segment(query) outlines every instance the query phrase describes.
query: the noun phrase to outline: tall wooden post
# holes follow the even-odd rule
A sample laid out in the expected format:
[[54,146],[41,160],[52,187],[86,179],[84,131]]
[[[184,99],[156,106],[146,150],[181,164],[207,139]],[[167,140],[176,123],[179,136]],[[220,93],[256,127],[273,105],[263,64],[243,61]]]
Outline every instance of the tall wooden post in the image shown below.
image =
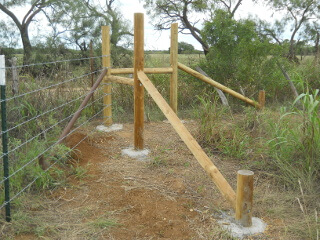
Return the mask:
[[170,90],[170,105],[174,112],[177,113],[177,106],[178,92],[177,87],[178,89],[178,82],[177,84],[178,78],[178,29],[178,23],[173,23],[171,26],[171,36],[170,57],[170,63],[173,70],[172,75],[171,73]]
[[[103,91],[105,95],[103,99],[104,110],[103,111],[104,125],[108,126],[112,125],[112,105],[111,107],[112,99],[112,95],[111,97],[112,91],[112,87],[111,82],[107,80],[109,75],[110,75],[110,71],[109,70],[103,81],[104,85],[103,86]],[[111,67],[111,63],[110,58],[111,60],[110,51],[110,27],[108,26],[102,26],[102,56],[103,54],[102,61],[102,66],[110,68]]]
[[259,93],[259,101],[261,111],[263,108],[264,110],[265,104],[265,91],[264,90],[260,90]]
[[141,13],[135,13],[134,16],[134,146],[135,150],[142,150],[144,147],[144,140],[143,136],[144,126],[144,88],[138,78],[138,71],[144,71],[144,15]]
[[237,176],[237,183],[236,204],[236,214],[235,218],[239,221],[241,225],[245,227],[249,227],[252,226],[252,216],[253,194],[253,178],[254,174],[252,171],[246,170],[239,170]]

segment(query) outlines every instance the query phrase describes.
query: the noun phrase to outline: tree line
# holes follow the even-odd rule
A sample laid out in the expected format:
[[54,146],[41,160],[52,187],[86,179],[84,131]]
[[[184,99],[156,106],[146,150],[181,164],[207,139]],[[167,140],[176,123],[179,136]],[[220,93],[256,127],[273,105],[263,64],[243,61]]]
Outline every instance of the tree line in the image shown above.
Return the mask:
[[[320,34],[319,12],[320,8],[320,0],[250,0],[272,10],[273,14],[280,13],[282,18],[272,22],[264,21],[256,17],[236,17],[245,0],[140,0],[151,17],[155,29],[162,30],[169,29],[174,21],[179,23],[179,31],[184,34],[190,34],[199,42],[206,57],[201,67],[212,77],[225,84],[250,86],[251,84],[263,86],[279,76],[271,76],[275,68],[282,66],[281,71],[285,70],[287,62],[299,63],[302,55],[313,55],[313,63],[318,65],[320,52],[319,44]],[[129,50],[133,43],[132,24],[125,19],[118,7],[120,0],[97,1],[93,0],[68,0],[64,1],[52,0],[10,0],[0,3],[0,11],[7,16],[7,20],[0,20],[0,40],[2,52],[8,48],[17,46],[17,39],[21,39],[23,49],[24,63],[31,62],[36,51],[40,49],[41,53],[46,52],[51,55],[55,53],[64,55],[72,49],[78,48],[81,54],[87,57],[90,41],[98,49],[100,45],[100,33],[102,24],[111,26],[111,41],[114,66],[129,65],[128,61],[123,64],[123,59],[132,54]],[[190,53],[195,51],[190,43],[179,42],[179,53]],[[30,40],[30,27],[38,28],[38,36]],[[18,7],[26,9],[24,16],[19,16],[13,12]],[[46,19],[48,26],[44,27],[40,19]],[[312,82],[317,82],[312,78]]]
[[[51,53],[56,52],[63,54],[69,49],[79,49],[83,53],[87,52],[91,41],[98,46],[101,33],[101,25],[107,25],[111,26],[111,43],[115,49],[129,46],[133,41],[129,38],[133,35],[130,26],[117,9],[115,5],[116,0],[106,0],[102,6],[98,1],[82,0],[63,1],[53,0],[30,0],[20,1],[12,0],[0,2],[0,11],[7,16],[6,20],[2,19],[0,22],[1,49],[16,47],[19,43],[18,39],[20,39],[23,47],[24,63],[30,62],[32,58],[32,50],[42,48],[49,49]],[[37,36],[31,42],[30,33],[30,27],[39,28]],[[22,17],[20,12],[17,14],[13,13],[19,8],[25,9],[25,13]]]
[[[132,43],[132,29],[116,6],[117,0],[106,0],[102,6],[99,1],[89,0],[61,1],[55,0],[30,0],[20,1],[13,0],[0,2],[0,9],[10,20],[1,20],[0,25],[1,43],[2,47],[17,44],[16,39],[21,39],[24,51],[25,59],[30,59],[32,46],[41,43],[57,49],[62,46],[76,46],[82,51],[88,50],[90,39],[98,39],[101,25],[110,25],[112,30],[111,43],[117,47],[120,43],[126,47]],[[204,53],[208,54],[211,48],[216,44],[209,35],[215,38],[219,38],[218,33],[221,21],[235,20],[235,15],[241,6],[244,0],[141,0],[154,22],[154,27],[160,30],[169,29],[171,23],[178,21],[181,33],[191,34],[201,45]],[[252,18],[245,19],[252,22],[252,28],[258,33],[259,37],[282,46],[286,45],[288,58],[295,60],[296,54],[301,53],[301,46],[308,46],[313,43],[314,53],[318,58],[319,52],[320,24],[319,19],[320,0],[251,0],[255,2],[259,2],[264,4],[266,8],[271,8],[274,13],[279,12],[283,13],[283,18],[272,23]],[[44,40],[31,44],[30,37],[30,25],[35,25],[39,28],[43,27],[39,19],[40,15],[47,20],[50,34],[46,35]],[[20,16],[13,11],[18,7],[22,7],[27,10],[24,16]],[[289,28],[290,35],[288,39],[283,38]]]

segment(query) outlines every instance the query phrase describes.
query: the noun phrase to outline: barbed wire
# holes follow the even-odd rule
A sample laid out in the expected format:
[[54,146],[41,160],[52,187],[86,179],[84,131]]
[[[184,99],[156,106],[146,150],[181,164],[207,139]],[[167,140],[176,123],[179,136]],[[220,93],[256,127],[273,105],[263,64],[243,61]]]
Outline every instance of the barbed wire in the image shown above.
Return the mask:
[[[59,124],[63,122],[69,118],[70,118],[75,114],[73,113],[71,114],[65,118],[52,125],[48,128],[45,129],[38,134],[30,138],[18,146],[13,149],[10,150],[6,153],[2,153],[0,156],[0,158],[9,154],[17,150],[28,143],[29,143],[46,132],[50,130]],[[102,99],[105,95],[104,95],[99,98],[96,99],[89,104],[78,110],[80,110],[81,111],[89,106],[90,106],[94,103]],[[1,185],[1,181],[0,183]]]
[[[77,127],[75,128],[67,134],[67,135],[60,139],[42,152],[42,153],[39,154],[27,163],[20,168],[18,169],[7,177],[4,177],[4,179],[0,181],[0,185],[1,184],[8,179],[12,177],[29,165],[39,158],[42,155],[47,152],[55,146],[57,145],[68,136],[85,124],[91,120],[93,118],[102,112],[106,107],[103,108],[103,109],[96,114],[91,118],[86,121]],[[112,117],[107,117],[110,118]]]
[[[59,106],[42,113],[27,120],[14,126],[15,127],[10,128],[5,131],[1,132],[1,134],[0,135],[13,130],[17,128],[22,126],[23,125],[44,115],[54,111],[60,108],[76,101],[84,97],[88,96],[88,95],[97,91],[97,89],[93,90],[95,91],[90,91],[86,94],[82,95],[77,98],[63,104],[59,105]],[[105,94],[104,96],[108,95],[109,94]]]
[[[50,165],[47,169],[40,173],[40,175],[38,176],[27,185],[15,195],[8,201],[4,201],[4,203],[0,206],[0,210],[1,209],[9,203],[19,196],[34,183],[48,171],[62,159],[62,157],[61,157],[55,161]],[[82,142],[89,137],[89,135],[95,131],[95,129],[94,129],[82,139],[74,146],[67,152],[62,156],[64,156],[71,152]],[[91,118],[89,119],[84,123],[72,131],[67,135],[66,136],[70,135],[73,132],[80,127],[86,123],[90,121],[104,110],[104,108],[96,114]],[[10,178],[9,177],[0,182],[3,183],[6,179]],[[58,143],[57,141],[56,143]]]
[[72,59],[64,60],[60,60],[49,62],[36,63],[30,64],[22,65],[11,67],[7,67],[1,68],[0,66],[0,69],[6,69],[21,68],[33,66],[38,66],[50,64],[62,63],[67,62],[78,61],[82,60],[95,59],[105,57],[110,57],[110,55],[100,55],[102,56],[90,57],[82,58]]
[[105,69],[104,68],[88,73],[89,74],[84,74],[80,76],[71,79],[65,80],[65,81],[50,85],[45,87],[39,88],[35,90],[24,93],[19,95],[4,99],[5,100],[0,100],[0,103],[4,101],[9,101],[13,99],[19,98],[24,96],[44,90],[61,85],[65,83],[74,81],[74,80],[78,79],[91,75],[95,73],[101,72]]

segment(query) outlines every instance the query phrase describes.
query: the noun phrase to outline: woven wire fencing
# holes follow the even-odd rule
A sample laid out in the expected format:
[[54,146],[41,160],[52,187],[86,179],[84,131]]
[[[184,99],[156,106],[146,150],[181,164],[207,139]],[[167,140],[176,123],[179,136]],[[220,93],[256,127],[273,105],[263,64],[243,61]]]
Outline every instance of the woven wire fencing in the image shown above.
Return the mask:
[[[6,77],[5,96],[2,91],[1,105],[7,117],[6,122],[6,130],[1,132],[2,140],[7,142],[7,150],[1,145],[0,154],[2,159],[6,158],[9,165],[7,170],[4,164],[0,164],[0,211],[6,212],[6,217],[10,208],[14,207],[16,200],[28,191],[38,191],[42,189],[59,185],[59,180],[72,153],[79,144],[87,138],[90,133],[71,146],[60,144],[59,137],[62,131],[76,112],[82,110],[81,115],[75,125],[63,140],[96,119],[101,119],[103,111],[107,107],[102,104],[104,95],[100,88],[91,91],[91,86],[103,69],[99,67],[93,68],[92,60],[97,60],[101,66],[101,58],[110,56],[93,57],[72,59],[5,67]],[[87,105],[79,109],[84,98],[93,93],[94,94]],[[10,186],[9,193],[5,185]],[[46,166],[41,165],[45,159]],[[1,119],[2,127],[5,119]],[[2,106],[5,101],[6,109]],[[7,141],[5,140],[4,136],[7,136]]]

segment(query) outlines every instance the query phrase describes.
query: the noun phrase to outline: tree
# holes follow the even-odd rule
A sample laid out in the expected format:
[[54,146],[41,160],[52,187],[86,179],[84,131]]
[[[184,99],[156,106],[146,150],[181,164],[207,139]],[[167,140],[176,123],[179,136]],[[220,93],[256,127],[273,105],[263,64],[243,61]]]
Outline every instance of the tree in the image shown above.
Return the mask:
[[[289,50],[287,56],[290,60],[296,60],[295,53],[296,42],[296,38],[300,30],[307,24],[310,19],[315,18],[319,11],[320,0],[266,0],[268,4],[272,6],[276,12],[280,11],[285,13],[284,17],[278,25],[279,26],[286,26],[289,24],[291,27],[291,34],[289,42]],[[273,32],[270,28],[265,30],[270,33]],[[277,42],[279,41],[275,38],[274,38]],[[282,29],[283,33],[285,28]]]
[[71,1],[66,4],[66,1],[61,1],[56,3],[55,7],[48,7],[44,13],[48,21],[51,28],[52,28],[52,32],[47,41],[53,44],[58,48],[62,43],[72,48],[79,48],[83,56],[86,56],[90,41],[93,39],[98,39],[100,35],[100,28],[103,23],[100,17],[96,17],[94,12],[88,9],[86,1],[77,0],[79,1]]
[[[29,27],[31,23],[35,20],[36,16],[40,13],[47,7],[53,4],[54,0],[43,0],[25,1],[19,0],[21,1],[10,0],[12,1],[5,1],[2,3],[0,3],[0,10],[8,16],[12,20],[19,31],[24,51],[24,61],[25,63],[30,59],[32,47],[29,36]],[[18,17],[18,16],[13,13],[12,9],[16,7],[21,7],[19,6],[24,6],[28,9],[26,14],[23,17],[21,22]]]
[[[19,31],[24,51],[24,62],[30,61],[32,50],[32,45],[29,36],[29,26],[36,21],[38,16],[42,14],[46,17],[49,27],[53,30],[48,34],[46,43],[57,49],[64,45],[72,47],[76,46],[82,51],[83,55],[87,54],[89,43],[93,38],[98,45],[101,33],[101,25],[111,25],[111,42],[114,46],[118,46],[120,42],[125,45],[127,36],[133,35],[129,30],[129,25],[122,18],[121,14],[114,5],[115,0],[105,0],[105,6],[100,6],[97,1],[83,0],[69,1],[47,0],[27,0],[21,1],[11,0],[0,4],[0,10],[12,19],[12,21]],[[22,21],[19,21],[18,16],[14,14],[12,8],[24,6],[29,7]],[[3,30],[8,29],[9,24],[3,21],[0,24],[2,30],[1,35],[8,34]]]
[[313,21],[306,26],[305,31],[305,35],[307,36],[307,40],[310,40],[314,42],[314,49],[315,61],[314,59],[315,64],[317,64],[319,60],[320,50],[319,44],[320,40],[320,25],[317,21]]
[[179,54],[184,53],[192,53],[194,50],[194,46],[191,44],[184,42],[179,42],[178,45],[178,52]]
[[260,70],[262,64],[270,53],[270,45],[267,39],[261,39],[256,30],[256,24],[253,20],[247,19],[237,21],[229,17],[229,13],[227,11],[217,10],[213,19],[206,22],[202,31],[202,37],[208,42],[210,49],[206,59],[205,66],[206,72],[218,81],[234,88],[245,85],[249,86],[255,84],[257,79],[260,79]]
[[200,35],[200,29],[195,25],[201,20],[196,18],[192,20],[190,16],[194,13],[203,13],[208,11],[207,7],[206,2],[211,3],[213,1],[195,0],[145,0],[144,6],[148,9],[148,13],[156,20],[154,27],[159,30],[170,29],[171,23],[178,22],[180,23],[179,26],[181,32],[188,30],[191,35],[200,43],[203,49],[205,54],[208,52],[209,48],[207,44]]
[[199,22],[206,20],[204,16],[208,16],[209,17],[214,15],[214,11],[219,7],[226,8],[230,18],[232,18],[243,0],[237,0],[234,8],[233,5],[234,0],[144,0],[144,5],[148,12],[155,21],[154,27],[159,30],[169,29],[171,24],[175,22],[179,22],[180,32],[185,33],[191,34],[201,45],[205,54],[207,54],[209,50],[209,46],[207,42],[202,38],[201,34],[201,30],[197,26]]
[[113,65],[118,66],[122,65],[122,56],[124,56],[125,61],[128,61],[127,55],[131,53],[127,49],[132,43],[133,34],[130,26],[126,20],[124,20],[122,15],[117,9],[114,5],[116,1],[114,0],[105,0],[105,6],[97,5],[94,4],[95,1],[83,0],[91,13],[91,17],[93,17],[95,21],[100,23],[96,29],[96,30],[100,35],[100,29],[101,25],[109,25],[111,29],[110,41],[111,45],[111,53],[113,56]]

